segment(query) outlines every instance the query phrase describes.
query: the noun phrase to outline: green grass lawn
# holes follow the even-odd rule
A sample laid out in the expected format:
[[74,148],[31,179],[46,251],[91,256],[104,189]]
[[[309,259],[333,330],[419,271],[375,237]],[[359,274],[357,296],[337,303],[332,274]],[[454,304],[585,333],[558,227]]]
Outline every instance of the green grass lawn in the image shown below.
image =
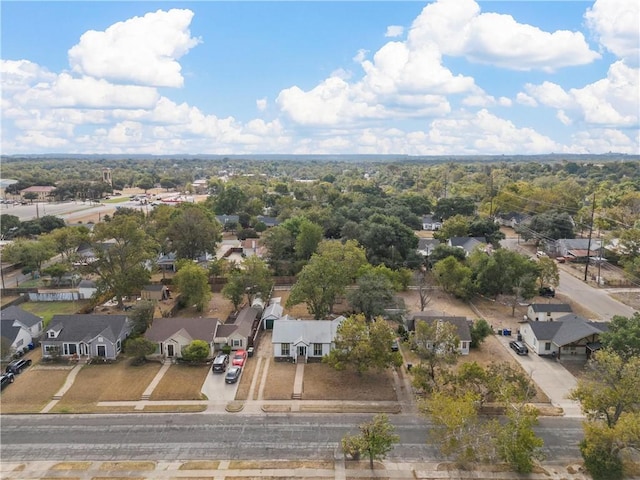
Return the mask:
[[116,197],[112,197],[109,199],[103,199],[102,198],[101,203],[112,204],[116,204],[125,202],[129,200],[129,196],[114,196]]
[[44,325],[47,326],[54,314],[74,314],[89,302],[85,300],[79,300],[77,301],[49,302],[26,302],[18,306],[19,307],[44,319]]

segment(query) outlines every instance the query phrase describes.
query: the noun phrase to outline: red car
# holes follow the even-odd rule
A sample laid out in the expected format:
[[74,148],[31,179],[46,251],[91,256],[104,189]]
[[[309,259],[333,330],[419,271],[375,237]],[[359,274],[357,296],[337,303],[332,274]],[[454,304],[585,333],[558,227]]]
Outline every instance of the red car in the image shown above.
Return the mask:
[[232,365],[234,366],[238,366],[243,367],[247,357],[247,352],[244,350],[237,350],[234,354],[232,360]]

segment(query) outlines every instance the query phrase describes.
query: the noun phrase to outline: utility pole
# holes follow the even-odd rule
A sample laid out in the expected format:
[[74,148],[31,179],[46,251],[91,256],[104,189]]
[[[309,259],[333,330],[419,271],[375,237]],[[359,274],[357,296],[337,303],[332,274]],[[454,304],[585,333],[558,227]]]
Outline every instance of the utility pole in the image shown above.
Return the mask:
[[587,259],[585,267],[584,278],[585,283],[587,280],[588,269],[590,258],[590,251],[593,228],[595,209],[595,193],[594,191],[592,202],[592,208],[590,225],[589,232],[588,242],[587,255]]

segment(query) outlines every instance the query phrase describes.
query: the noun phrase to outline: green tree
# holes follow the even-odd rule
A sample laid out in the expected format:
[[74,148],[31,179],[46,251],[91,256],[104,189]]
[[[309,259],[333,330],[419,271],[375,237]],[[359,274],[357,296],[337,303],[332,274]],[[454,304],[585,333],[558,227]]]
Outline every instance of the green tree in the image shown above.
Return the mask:
[[209,344],[205,340],[194,340],[182,350],[182,357],[185,361],[192,362],[204,362],[210,355],[210,348]]
[[53,257],[55,253],[54,247],[52,242],[45,238],[35,240],[28,240],[20,239],[5,247],[3,251],[3,258],[10,263],[21,263],[26,271],[34,272],[41,270],[43,263]]
[[470,222],[467,235],[471,237],[483,237],[492,245],[497,248],[499,245],[500,240],[504,239],[505,237],[504,233],[500,230],[500,226],[495,222],[493,218],[487,217],[482,218],[478,217]]
[[368,324],[363,316],[359,315],[350,317],[342,321],[337,330],[335,345],[331,352],[323,357],[323,361],[337,370],[343,370],[347,368],[352,368],[361,375],[371,368],[381,370],[392,366],[401,366],[402,358],[400,353],[391,351],[391,344],[395,337],[394,332],[384,320],[380,318]]
[[434,264],[433,271],[435,281],[442,287],[445,292],[450,293],[459,298],[468,299],[472,297],[475,292],[475,286],[472,279],[472,272],[470,268],[461,263],[453,257],[448,257]]
[[471,216],[475,214],[475,204],[472,198],[456,197],[452,197],[448,198],[443,198],[439,199],[434,209],[433,217],[445,220],[456,215]]
[[239,307],[241,304],[245,294],[245,277],[241,270],[233,270],[227,278],[227,282],[222,289],[223,296],[231,301],[234,307],[234,311],[238,311]]
[[635,357],[640,357],[640,312],[636,312],[630,317],[626,317],[617,315],[613,317],[611,321],[608,325],[608,331],[604,332],[600,337],[603,348],[611,350],[618,354],[624,361],[629,360]]
[[129,317],[132,322],[132,326],[131,335],[135,337],[143,334],[152,323],[155,311],[155,306],[153,301],[143,301],[137,302]]
[[357,283],[357,289],[352,290],[348,293],[347,298],[352,307],[359,313],[364,314],[367,321],[372,321],[375,317],[384,315],[385,309],[389,307],[393,301],[394,291],[392,283],[384,273],[372,271],[358,278]]
[[59,285],[62,281],[62,277],[70,271],[69,265],[65,263],[59,262],[51,265],[47,267],[42,269],[42,274],[48,275],[52,277],[52,279],[58,279],[55,283]]
[[359,425],[360,435],[360,449],[369,457],[370,467],[373,471],[374,465],[374,460],[384,459],[387,453],[393,449],[393,445],[399,441],[399,436],[394,433],[395,429],[385,414],[376,414],[371,421],[363,423]]
[[579,401],[585,414],[589,420],[600,420],[605,422],[609,428],[613,427],[624,412],[636,412],[640,403],[640,389],[637,388],[640,383],[640,357],[636,356],[625,359],[616,352],[609,350],[599,350],[588,363],[588,371],[584,378],[578,380],[577,386],[571,393],[570,398]]
[[19,217],[13,215],[7,214],[2,214],[0,217],[0,230],[1,238],[4,239],[12,235],[12,233],[18,230],[21,224]]
[[132,357],[132,362],[135,364],[141,364],[146,360],[146,356],[153,354],[156,350],[157,344],[143,337],[136,337],[134,338],[130,338],[126,341],[125,348],[125,352]]
[[462,215],[454,215],[443,222],[441,229],[436,232],[434,232],[433,237],[441,242],[446,243],[450,238],[457,237],[467,237],[468,235],[470,224],[468,218]]
[[36,192],[26,192],[23,194],[23,198],[30,201],[32,204],[34,199],[35,200],[38,199],[38,193]]
[[119,307],[123,308],[123,297],[139,291],[149,282],[150,273],[144,264],[153,260],[156,256],[155,243],[151,237],[141,228],[135,216],[120,215],[114,217],[110,222],[97,224],[94,229],[92,243],[97,260],[87,266],[88,270],[98,276],[98,288],[100,292],[115,296]]
[[236,185],[229,186],[222,186],[215,200],[214,211],[215,209],[216,214],[223,215],[228,215],[235,214],[241,211],[243,206],[247,200],[247,195],[243,192],[242,188]]
[[526,405],[518,408],[507,409],[507,415],[508,421],[498,431],[496,442],[499,457],[512,467],[512,469],[519,473],[528,473],[532,472],[534,465],[534,460],[543,458],[541,451],[544,443],[542,439],[536,436],[533,427],[537,424],[538,410],[532,407]]
[[[457,331],[457,327],[453,324],[443,320],[429,321],[416,320],[415,325],[415,330],[410,340],[413,349],[420,358],[420,364],[415,368],[425,371],[431,385],[437,385],[437,370],[441,369],[444,365],[450,365],[455,363],[459,355],[459,344],[460,340]],[[430,385],[420,385],[420,387],[428,391],[432,389]]]
[[315,319],[321,319],[327,316],[332,310],[338,296],[344,292],[346,286],[340,265],[322,256],[315,254],[307,265],[303,268],[290,292],[286,305],[288,307],[302,303],[306,303],[308,309]]
[[184,203],[175,212],[171,217],[167,231],[167,236],[171,243],[172,250],[175,250],[178,258],[185,258],[194,260],[206,253],[215,253],[217,242],[221,241],[221,226],[210,211],[198,204]]
[[197,311],[202,312],[209,301],[211,297],[211,290],[208,281],[207,271],[203,268],[193,263],[185,263],[180,267],[173,280],[174,283],[180,292],[180,300],[181,304],[186,306],[191,305],[195,305]]
[[473,324],[470,330],[471,335],[471,339],[470,348],[479,348],[484,339],[493,333],[491,326],[483,319],[477,319]]
[[556,262],[552,259],[548,257],[541,257],[538,261],[538,268],[539,266],[538,275],[538,281],[540,287],[546,286],[550,286],[555,287],[559,285],[559,280],[560,280],[558,267]]
[[323,228],[319,225],[318,225],[306,219],[300,226],[300,231],[296,237],[295,246],[295,253],[297,258],[304,260],[308,260],[315,251],[323,237]]
[[519,226],[515,230],[526,240],[534,239],[538,243],[542,238],[555,240],[565,238],[574,238],[573,224],[571,218],[567,212],[550,212],[552,211],[534,215],[531,219],[528,224]]
[[52,231],[47,235],[53,242],[56,253],[60,254],[63,258],[72,259],[78,247],[83,243],[89,241],[90,237],[90,232],[88,228],[83,226],[69,226],[67,227],[59,228]]
[[463,249],[456,247],[450,246],[446,244],[438,244],[433,250],[429,256],[428,260],[431,267],[441,260],[443,260],[448,257],[453,257],[460,262],[465,262],[466,258],[466,253]]
[[429,441],[436,446],[445,457],[453,457],[460,464],[464,465],[475,462],[491,462],[496,456],[492,439],[495,437],[495,422],[483,422],[478,413],[477,396],[471,392],[467,392],[461,395],[452,395],[445,392],[435,391],[420,406],[421,412],[430,418],[433,425]]

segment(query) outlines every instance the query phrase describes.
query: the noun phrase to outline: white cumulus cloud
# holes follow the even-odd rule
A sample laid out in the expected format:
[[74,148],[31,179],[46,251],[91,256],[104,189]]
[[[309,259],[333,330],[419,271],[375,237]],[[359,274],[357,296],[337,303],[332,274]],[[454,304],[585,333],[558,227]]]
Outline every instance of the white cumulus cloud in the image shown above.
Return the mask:
[[625,59],[629,64],[637,66],[640,59],[640,2],[633,0],[596,0],[593,6],[586,11],[585,18],[588,25],[598,38],[601,44],[608,50],[620,58]]
[[194,13],[190,10],[172,9],[168,11],[161,10],[114,24],[104,31],[88,31],[81,36],[80,42],[69,50],[68,55],[70,64],[74,72],[116,82],[128,82],[142,85],[172,87],[182,87],[184,82],[178,60],[201,41],[197,38],[191,37],[189,27]]
[[392,25],[387,27],[387,29],[385,33],[385,37],[399,37],[403,35],[404,31],[404,27],[396,25]]
[[572,121],[581,121],[594,126],[604,126],[637,127],[640,122],[640,69],[627,66],[624,61],[620,60],[611,65],[605,78],[583,87],[566,90],[559,85],[549,81],[538,85],[529,84],[525,85],[525,95],[542,104],[562,111],[561,120],[565,123]]
[[517,70],[529,70],[538,69],[550,71],[563,67],[588,64],[601,56],[590,49],[582,33],[563,30],[547,32],[531,25],[519,23],[510,15],[491,13],[481,13],[479,4],[474,0],[439,0],[426,6],[411,27],[408,38],[409,42],[422,45],[431,43],[436,44],[441,52],[446,55],[465,57],[472,61]]

